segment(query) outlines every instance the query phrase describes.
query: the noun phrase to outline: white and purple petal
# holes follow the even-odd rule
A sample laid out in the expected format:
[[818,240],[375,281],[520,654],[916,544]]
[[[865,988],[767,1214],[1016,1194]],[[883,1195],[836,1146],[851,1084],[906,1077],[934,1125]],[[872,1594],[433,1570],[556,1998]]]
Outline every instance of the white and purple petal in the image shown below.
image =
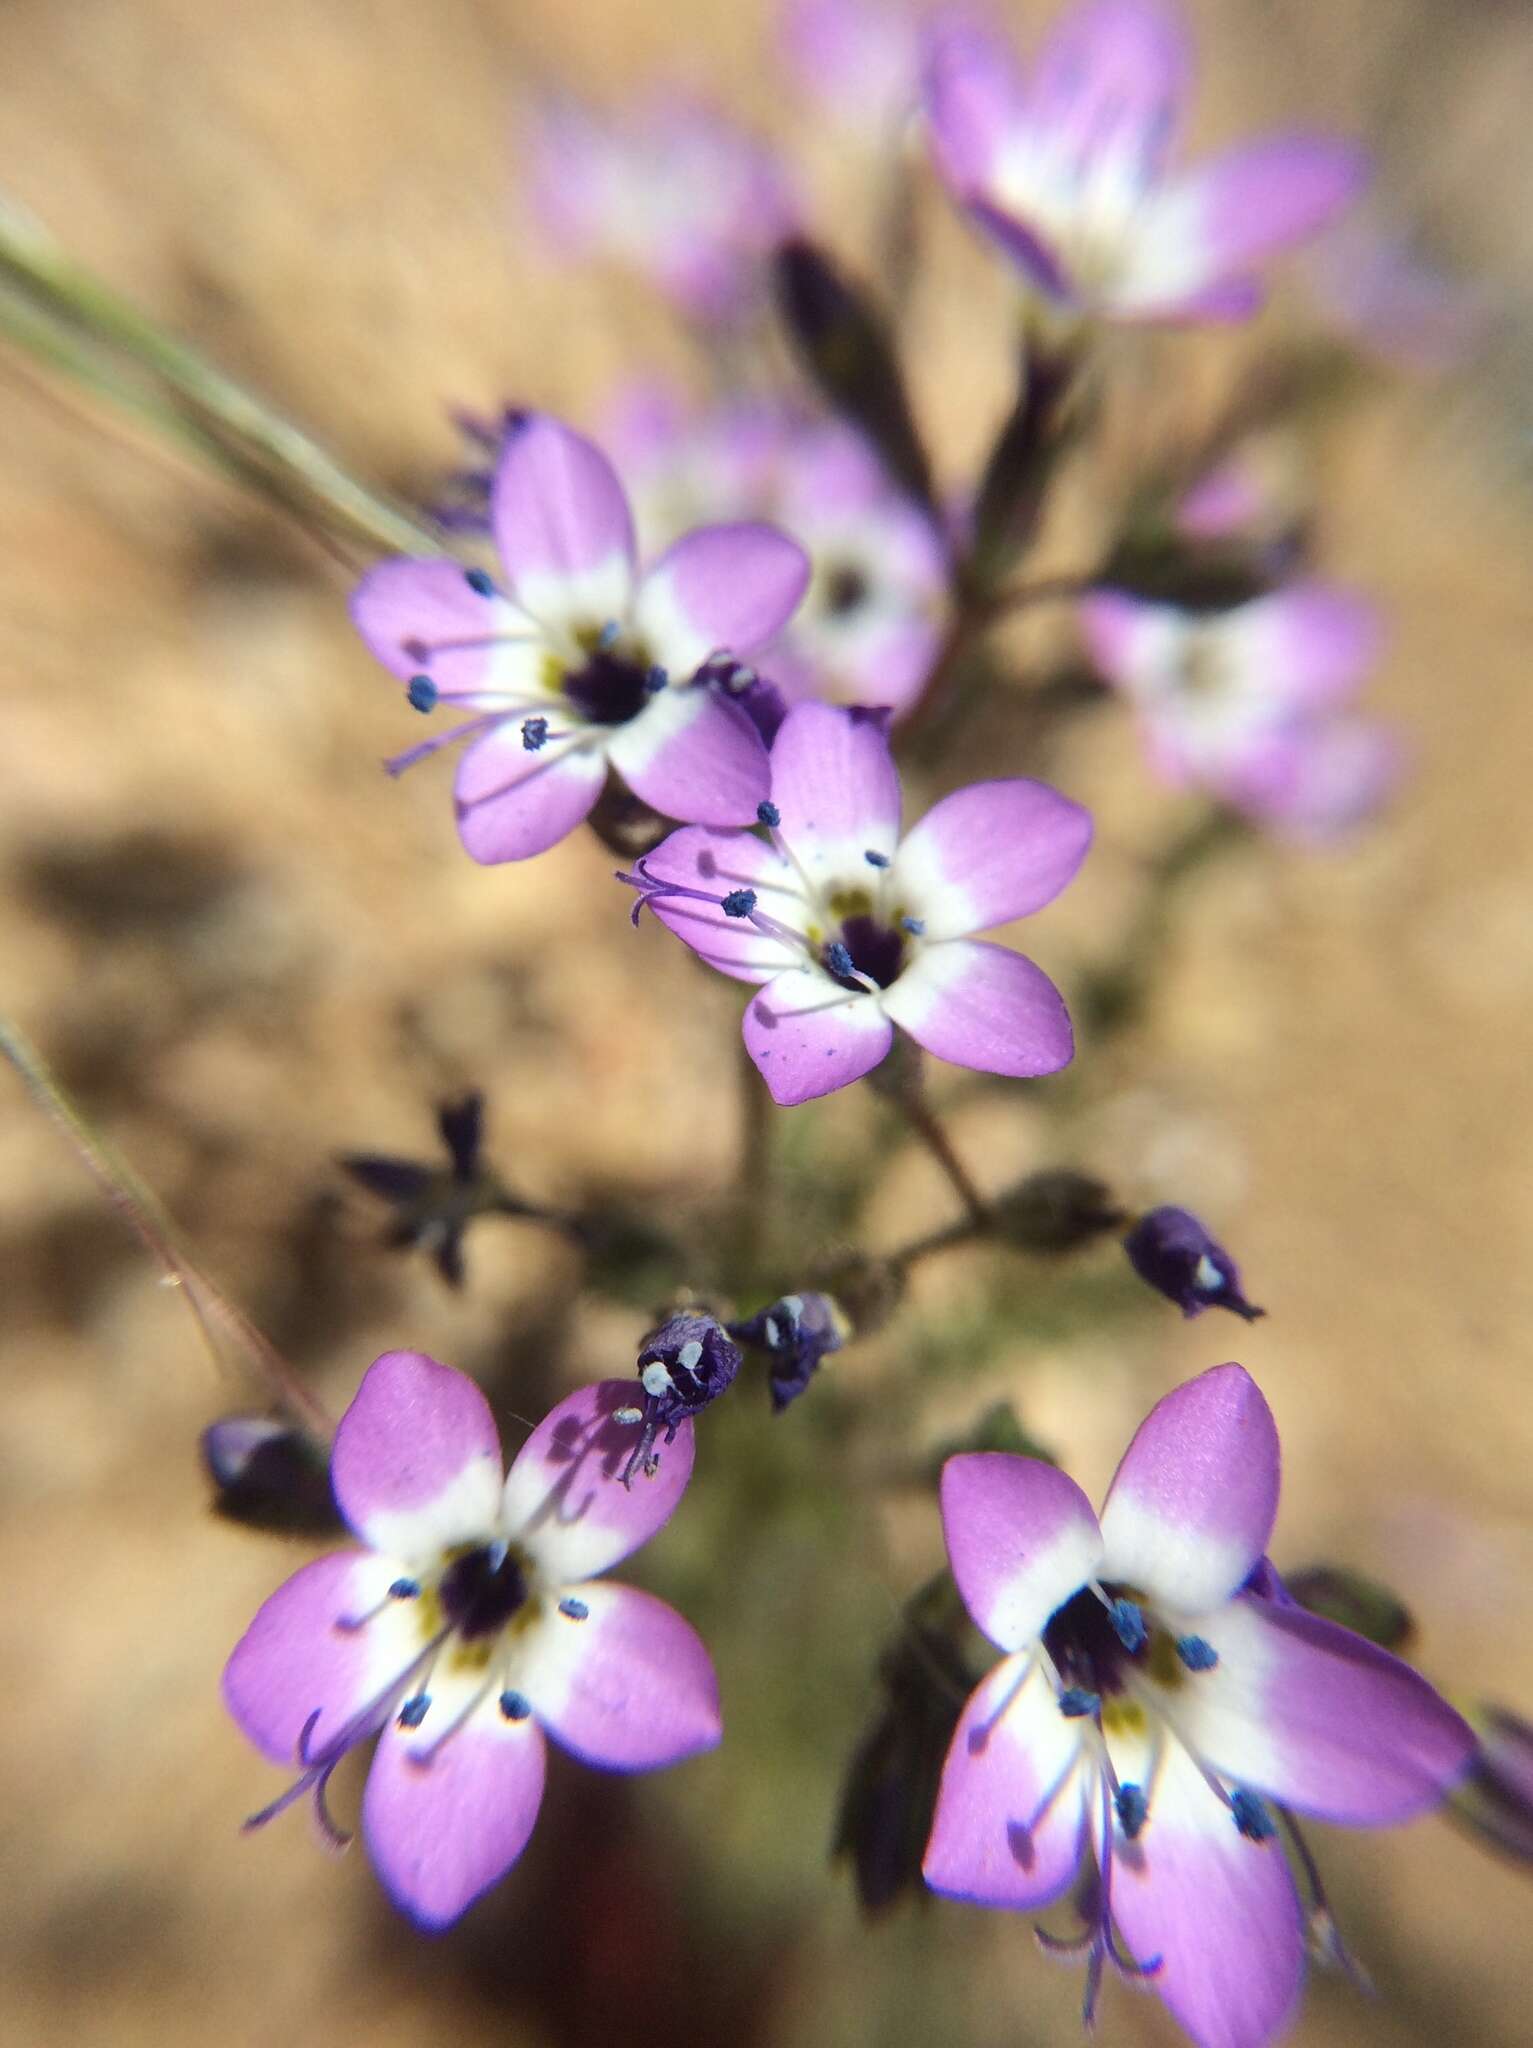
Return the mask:
[[564,1594],[584,1612],[576,1619],[555,1608],[539,1624],[522,1659],[513,1664],[511,1684],[523,1691],[539,1721],[561,1746],[585,1762],[608,1770],[631,1771],[664,1767],[716,1746],[722,1735],[717,1680],[707,1651],[692,1627],[667,1604],[635,1588],[598,1582],[565,1587]]
[[1055,898],[1077,872],[1092,839],[1091,813],[1043,783],[1026,779],[980,782],[958,790],[936,804],[901,841],[890,880],[905,910],[922,920],[927,940],[955,939],[1034,912]]
[[245,1736],[273,1762],[297,1767],[301,1740],[311,1758],[320,1754],[374,1702],[385,1712],[391,1686],[403,1679],[426,1648],[415,1599],[390,1600],[389,1587],[403,1575],[400,1562],[368,1552],[349,1550],[319,1558],[294,1574],[265,1601],[228,1660],[223,1676],[223,1699]]
[[[544,1737],[535,1719],[508,1720],[489,1697],[456,1733],[432,1750],[426,1730],[407,1730],[392,1722],[380,1740],[367,1781],[362,1806],[362,1828],[370,1858],[392,1902],[420,1926],[434,1930],[448,1927],[515,1864],[530,1836],[542,1798],[546,1764]],[[451,1712],[450,1701],[441,1701],[441,1712]]]
[[1023,118],[1026,90],[1020,67],[1006,40],[974,25],[957,23],[938,27],[929,38],[925,64],[924,104],[931,145],[939,172],[960,199],[969,199],[986,190],[996,173],[1009,137]]
[[950,1745],[922,1871],[927,1885],[941,1895],[980,1905],[1017,1909],[1040,1908],[1059,1896],[1077,1876],[1086,1838],[1085,1794],[1096,1773],[1082,1758],[1082,1723],[1064,1718],[1043,1671],[1023,1653],[1005,1658],[970,1696]]
[[1356,689],[1380,654],[1384,626],[1378,608],[1356,593],[1320,582],[1303,582],[1238,608],[1225,619],[1222,636],[1230,659],[1249,680],[1248,688],[1263,690],[1275,712],[1311,711],[1333,705]]
[[700,686],[662,688],[628,724],[615,728],[606,744],[606,757],[638,797],[663,814],[697,824],[722,827],[753,823],[771,784],[768,756],[758,731],[744,711],[709,687]]
[[634,1409],[637,1382],[611,1380],[584,1386],[565,1398],[540,1422],[517,1453],[505,1482],[501,1522],[507,1536],[530,1551],[543,1578],[569,1584],[602,1574],[648,1540],[669,1519],[689,1481],[694,1455],[692,1423],[683,1420],[673,1441],[661,1443],[658,1470],[652,1475],[639,1472],[628,1489],[620,1481],[637,1441],[635,1426],[615,1419],[620,1412]]
[[955,939],[922,946],[915,960],[883,994],[884,1012],[925,1050],[942,1059],[980,1071],[1023,1077],[1053,1073],[1069,1063],[1074,1049],[1072,1026],[1064,1001],[1048,976],[1028,958],[1007,948],[983,941]]
[[500,596],[487,597],[468,583],[463,566],[454,560],[398,558],[381,563],[361,579],[350,600],[351,618],[368,649],[393,675],[407,682],[425,673],[444,700],[532,700],[538,695],[545,650],[534,621]]
[[1018,1651],[1041,1635],[1050,1616],[1097,1576],[1104,1549],[1096,1515],[1081,1489],[1065,1473],[1038,1460],[1002,1453],[967,1453],[948,1458],[941,1473],[940,1495],[944,1537],[955,1580],[974,1623],[1003,1651]]
[[[796,873],[769,843],[748,832],[688,826],[672,834],[644,860],[644,873],[658,883],[669,882],[717,899],[746,888],[756,896],[758,912],[793,930],[806,929],[809,914]],[[717,903],[686,895],[668,896],[661,891],[645,899],[657,918],[709,965],[738,980],[759,984],[804,961],[805,949],[756,927],[748,917],[728,917]]]
[[893,1039],[893,1028],[874,994],[847,990],[818,968],[800,968],[779,974],[748,1002],[741,1028],[745,1046],[779,1106],[792,1106],[829,1093],[863,1077],[886,1057]]
[[[1149,1816],[1137,1840],[1115,1842],[1111,1883],[1113,1917],[1127,1950],[1141,1963],[1161,1959],[1149,1983],[1199,2048],[1265,2048],[1290,2020],[1301,1994],[1305,1969],[1305,1923],[1294,1881],[1278,1840],[1251,1841],[1238,1831],[1228,1809],[1178,1743],[1166,1741],[1149,1786]],[[1100,1856],[1101,1822],[1093,1815]]]
[[539,621],[554,626],[595,628],[626,618],[631,600],[635,565],[635,538],[629,506],[621,484],[605,455],[590,441],[551,416],[533,414],[508,433],[494,479],[491,513],[494,535],[516,600]]
[[780,835],[811,882],[831,889],[868,874],[866,854],[875,852],[886,866],[894,857],[899,834],[900,786],[886,734],[886,719],[878,713],[809,702],[792,707],[780,728],[771,751],[771,798],[780,813]]
[[1277,1511],[1281,1453],[1272,1413],[1253,1379],[1238,1364],[1226,1364],[1181,1385],[1156,1404],[1137,1431],[1115,1474],[1100,1516],[1106,1550],[1103,1577],[1133,1586],[1172,1615],[1206,1615],[1235,1594],[1265,1553]]
[[1128,190],[1144,189],[1158,180],[1181,118],[1191,76],[1191,53],[1186,28],[1177,11],[1149,0],[1086,0],[1062,14],[1041,49],[1027,84],[1023,114],[1030,137],[1053,157],[1078,168],[1078,174]]
[[433,1560],[453,1543],[481,1541],[494,1529],[500,1498],[503,1468],[498,1432],[486,1399],[476,1384],[465,1375],[418,1352],[399,1351],[382,1354],[368,1370],[338,1426],[331,1455],[331,1479],[337,1505],[351,1529],[372,1548],[395,1560]]
[[773,526],[759,521],[701,527],[681,537],[645,572],[635,603],[634,626],[657,662],[678,682],[687,680],[712,653],[747,655],[766,645],[785,626],[802,599],[812,573],[809,558],[797,541]]
[[[535,752],[525,747],[520,721],[512,719],[495,726],[466,750],[458,764],[454,792],[459,835],[466,852],[483,865],[525,859],[547,850],[582,823],[595,804],[606,779],[606,756],[600,735],[572,724],[572,738],[551,738]],[[556,710],[549,714],[556,724],[566,715]]]
[[1196,1625],[1219,1656],[1216,1667],[1189,1677],[1176,1689],[1172,1707],[1178,1728],[1193,1748],[1222,1774],[1318,1818],[1351,1825],[1382,1826],[1406,1821],[1434,1808],[1468,1768],[1476,1740],[1466,1724],[1411,1667],[1343,1627],[1294,1607],[1243,1596]]

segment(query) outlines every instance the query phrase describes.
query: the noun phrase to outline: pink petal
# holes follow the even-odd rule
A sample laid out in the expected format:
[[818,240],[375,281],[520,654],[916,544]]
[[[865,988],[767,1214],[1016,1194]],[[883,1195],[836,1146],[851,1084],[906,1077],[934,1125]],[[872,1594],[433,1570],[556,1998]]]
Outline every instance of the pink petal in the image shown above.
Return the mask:
[[545,1773],[545,1741],[535,1719],[508,1721],[491,1700],[425,1762],[418,1760],[418,1738],[393,1723],[383,1732],[366,1785],[361,1823],[371,1861],[394,1904],[422,1927],[435,1930],[449,1926],[514,1865],[530,1835],[541,1803]]
[[[456,815],[460,840],[473,859],[487,865],[528,858],[547,850],[582,823],[594,805],[606,780],[606,752],[582,727],[573,742],[550,741],[533,753],[526,748],[516,719],[497,726],[466,750],[459,763],[455,786]],[[556,724],[562,714],[553,710],[551,720]]]
[[1206,1372],[1163,1397],[1140,1426],[1115,1475],[1100,1517],[1107,1552],[1103,1576],[1141,1589],[1153,1603],[1176,1614],[1207,1615],[1230,1598],[1263,1556],[1275,1521],[1280,1481],[1279,1441],[1271,1411],[1254,1381],[1239,1364],[1226,1364]]
[[927,941],[959,937],[1036,911],[1055,898],[1077,872],[1092,839],[1091,813],[1041,782],[1019,779],[972,784],[938,802],[901,842],[893,870],[893,887],[909,913],[923,921]]
[[1086,1838],[1084,1793],[1095,1772],[1081,1761],[1081,1722],[1066,1720],[1040,1667],[1034,1666],[1016,1691],[1027,1664],[1026,1656],[1011,1656],[995,1668],[973,1693],[959,1722],[948,1753],[922,1873],[929,1887],[942,1895],[981,1905],[1018,1909],[1040,1908],[1061,1894],[1077,1875]]
[[1315,582],[1294,585],[1237,609],[1226,622],[1231,652],[1252,674],[1265,677],[1275,704],[1290,710],[1309,710],[1331,705],[1353,692],[1379,657],[1384,625],[1378,608],[1354,592]]
[[1047,975],[1025,956],[987,942],[957,939],[922,946],[915,960],[883,994],[885,1013],[927,1051],[942,1059],[983,1071],[1023,1077],[1052,1073],[1069,1063],[1074,1049],[1072,1026],[1062,998]]
[[1027,87],[1025,116],[1030,134],[1044,138],[1051,152],[1115,183],[1144,187],[1158,178],[1183,110],[1191,75],[1190,47],[1183,23],[1176,11],[1141,0],[1088,0],[1062,14],[1042,48]]
[[1104,1546],[1096,1515],[1079,1487],[1065,1473],[1040,1461],[1002,1453],[968,1453],[949,1458],[941,1471],[940,1498],[945,1542],[958,1589],[976,1625],[1003,1651],[1016,1651],[1040,1636],[1050,1616],[1098,1574]]
[[1077,615],[1091,660],[1106,679],[1137,697],[1155,696],[1176,678],[1186,637],[1186,615],[1174,607],[1142,600],[1116,590],[1100,590],[1082,601]]
[[1112,1866],[1112,1913],[1129,1953],[1143,1963],[1160,1956],[1162,1966],[1148,1982],[1199,2048],[1266,2048],[1291,2017],[1303,1988],[1306,1934],[1297,1892],[1278,1839],[1254,1842],[1239,1834],[1228,1810],[1175,1739],[1167,1742],[1150,1791],[1150,1816],[1136,1842],[1117,1841]]
[[[388,1600],[388,1587],[402,1574],[396,1560],[351,1550],[325,1556],[303,1567],[265,1602],[228,1660],[223,1677],[224,1702],[243,1733],[274,1763],[296,1765],[300,1740],[313,1715],[320,1714],[307,1743],[312,1756],[340,1735],[348,1722],[406,1672],[425,1647],[420,1633],[418,1602]],[[337,1625],[380,1610],[364,1628]]]
[[744,657],[762,647],[784,627],[803,598],[812,571],[809,558],[799,543],[773,526],[757,521],[698,528],[676,541],[645,574],[634,609],[636,630],[653,656],[677,682],[686,680],[711,654],[722,652]]
[[941,175],[960,198],[968,198],[989,186],[1012,130],[1023,117],[1024,85],[1021,70],[1008,44],[1000,37],[963,24],[936,30],[928,45],[924,85],[925,110],[932,149]]
[[541,1629],[525,1674],[517,1676],[540,1722],[557,1741],[586,1763],[610,1770],[631,1771],[664,1767],[716,1746],[722,1736],[717,1680],[707,1652],[694,1630],[669,1606],[644,1591],[597,1582],[571,1588],[588,1611],[583,1621],[552,1614]]
[[626,616],[631,598],[635,564],[635,537],[626,495],[607,458],[587,439],[548,415],[533,415],[507,438],[495,477],[491,513],[495,538],[515,596],[538,620],[598,626]]
[[818,969],[803,968],[780,973],[748,1003],[742,1026],[746,1048],[779,1106],[790,1106],[825,1095],[862,1077],[886,1057],[893,1038],[892,1026],[874,996],[848,992]]
[[810,880],[830,888],[867,880],[869,850],[892,862],[899,832],[900,788],[882,718],[878,714],[813,703],[792,706],[777,735],[771,754],[771,798],[781,814],[781,836]]
[[635,1380],[610,1380],[577,1389],[545,1416],[517,1453],[505,1482],[502,1514],[506,1533],[532,1551],[544,1576],[571,1584],[603,1573],[646,1542],[670,1518],[690,1478],[694,1453],[692,1423],[683,1421],[672,1443],[661,1441],[659,1471],[652,1477],[637,1473],[629,1489],[620,1480],[637,1440],[634,1426],[614,1420],[617,1411],[633,1408],[639,1390]]
[[1354,146],[1327,136],[1275,137],[1226,152],[1164,187],[1144,213],[1131,273],[1118,295],[1125,306],[1164,306],[1208,291],[1318,231],[1363,188],[1369,170],[1366,155]]
[[531,698],[536,692],[536,664],[542,659],[541,648],[528,638],[534,623],[500,597],[486,598],[469,586],[462,565],[454,561],[399,558],[383,562],[364,576],[349,601],[353,623],[372,654],[394,675],[406,681],[426,672],[444,699],[463,699],[489,694]]
[[[670,835],[644,862],[645,873],[657,880],[673,882],[720,897],[744,888],[754,892],[761,912],[797,930],[806,925],[807,909],[795,874],[771,845],[749,832],[686,827]],[[649,900],[654,915],[710,965],[745,982],[762,983],[803,961],[803,951],[789,942],[766,934],[745,918],[726,917],[722,909],[692,898],[660,896]]]
[[330,1474],[337,1504],[350,1527],[372,1548],[398,1560],[433,1557],[456,1542],[483,1540],[494,1529],[504,1468],[497,1428],[484,1395],[469,1377],[416,1351],[383,1353],[370,1367],[336,1431]]
[[1276,831],[1302,843],[1323,844],[1365,823],[1389,800],[1405,769],[1404,750],[1398,735],[1382,724],[1357,717],[1307,719],[1270,737],[1256,754],[1219,781],[1220,794]]
[[748,715],[708,687],[669,687],[658,692],[641,713],[614,732],[607,745],[607,757],[635,793],[659,812],[693,823],[719,827],[755,823],[758,807],[768,794],[770,775],[767,752]]
[[1391,1825],[1434,1808],[1468,1768],[1476,1740],[1464,1721],[1407,1665],[1348,1630],[1294,1607],[1279,1607],[1247,1596],[1199,1623],[1198,1630],[1219,1654],[1215,1669],[1187,1677],[1177,1691],[1175,1709],[1183,1735],[1221,1774],[1322,1819],[1358,1826]]

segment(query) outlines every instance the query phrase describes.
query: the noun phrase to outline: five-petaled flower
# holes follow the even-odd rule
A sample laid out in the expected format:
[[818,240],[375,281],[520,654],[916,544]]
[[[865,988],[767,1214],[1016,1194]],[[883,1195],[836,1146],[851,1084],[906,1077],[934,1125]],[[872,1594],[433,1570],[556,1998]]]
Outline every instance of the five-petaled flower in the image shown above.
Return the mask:
[[1236,148],[1190,171],[1173,172],[1168,160],[1186,100],[1192,65],[1180,16],[1155,0],[1088,0],[1063,15],[1027,75],[1002,39],[968,23],[943,24],[931,35],[924,104],[940,175],[967,211],[1048,298],[1077,313],[1122,321],[1242,320],[1256,310],[1263,296],[1252,267],[1320,230],[1362,188],[1367,162],[1354,145],[1316,134],[1283,135]]
[[342,1841],[325,1811],[325,1786],[338,1761],[357,1745],[379,1735],[362,1802],[362,1829],[372,1860],[393,1901],[423,1927],[446,1927],[514,1864],[529,1837],[544,1790],[545,1731],[581,1760],[624,1772],[668,1765],[714,1746],[721,1736],[716,1681],[706,1650],[686,1621],[648,1593],[596,1580],[665,1524],[686,1486],[694,1457],[690,1423],[683,1422],[659,1472],[626,1490],[618,1478],[634,1435],[616,1416],[632,1396],[627,1381],[587,1386],[560,1402],[529,1436],[506,1475],[490,1407],[473,1381],[419,1353],[395,1351],[375,1361],[337,1430],[331,1465],[337,1506],[366,1549],[335,1552],[304,1567],[266,1602],[227,1663],[224,1697],[241,1730],[274,1762],[299,1765],[297,1782],[255,1820],[263,1821],[310,1791],[327,1835]]
[[765,985],[746,1006],[743,1040],[777,1103],[788,1105],[824,1095],[865,1075],[889,1053],[896,1024],[931,1054],[982,1071],[1026,1077],[1056,1071],[1073,1057],[1073,1034],[1064,1002],[1048,977],[1025,956],[970,935],[1042,908],[1073,878],[1089,846],[1092,820],[1083,808],[1041,783],[1021,778],[972,784],[943,799],[902,839],[900,786],[881,715],[806,702],[791,709],[771,749],[771,797],[759,814],[768,836],[687,828],[673,834],[626,879],[663,922],[711,965],[736,979]]
[[1197,614],[1115,590],[1094,592],[1080,607],[1083,632],[1097,668],[1135,705],[1153,767],[1172,786],[1202,788],[1272,829],[1297,838],[1324,839],[1362,820],[1383,800],[1398,771],[1398,749],[1387,729],[1344,710],[1380,652],[1381,622],[1377,609],[1354,592],[1307,580],[1218,613]]
[[715,826],[747,822],[768,790],[762,740],[747,716],[699,672],[715,654],[745,655],[770,640],[789,619],[809,582],[809,562],[796,541],[759,521],[710,526],[683,535],[640,575],[631,510],[617,475],[595,444],[548,416],[523,414],[506,433],[493,484],[489,515],[510,591],[503,595],[487,575],[446,559],[395,558],[367,574],[352,598],[352,617],[369,649],[401,680],[418,710],[447,705],[476,713],[467,723],[397,757],[395,771],[458,739],[472,741],[459,764],[455,792],[460,837],[474,859],[490,863],[524,858],[545,850],[583,821],[599,798],[610,766],[642,800],[668,816]]
[[1080,1940],[1044,1945],[1088,1958],[1088,2019],[1106,1960],[1150,1982],[1200,2048],[1260,2048],[1285,2024],[1302,1990],[1307,1928],[1285,1841],[1310,1884],[1315,1931],[1339,1949],[1295,1812],[1362,1827],[1399,1823],[1435,1807],[1467,1768],[1475,1740],[1463,1722],[1411,1668],[1359,1637],[1288,1602],[1265,1556],[1279,1497],[1279,1447],[1274,1420],[1258,1388],[1239,1365],[1223,1365],[1180,1387],[1151,1410],[1118,1468],[1099,1521],[1079,1487],[1055,1466],[1003,1453],[959,1454],[942,1471],[942,1517],[952,1569],[972,1618],[1005,1655],[968,1701],[948,1755],[924,1872],[934,1891],[988,1906],[1033,1910],[1062,1896],[1086,1867]]

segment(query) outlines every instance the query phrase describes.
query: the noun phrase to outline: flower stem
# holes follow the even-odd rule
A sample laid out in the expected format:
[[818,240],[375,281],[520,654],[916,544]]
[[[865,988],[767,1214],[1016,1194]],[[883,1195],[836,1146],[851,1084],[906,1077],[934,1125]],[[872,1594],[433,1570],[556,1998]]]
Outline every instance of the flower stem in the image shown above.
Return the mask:
[[[39,359],[124,406],[195,454],[230,469],[292,510],[294,502],[319,508],[332,526],[385,551],[438,554],[442,544],[431,530],[355,478],[294,424],[138,310],[83,266],[75,263],[39,223],[0,195],[0,282],[9,292],[0,330]],[[111,367],[114,356],[150,380],[147,392],[134,391]]]
[[243,1354],[270,1395],[300,1427],[326,1445],[335,1427],[328,1413],[274,1346],[198,1266],[154,1195],[73,1103],[30,1040],[10,1019],[0,1015],[0,1052],[14,1067],[34,1102],[53,1122],[158,1265],[167,1284],[181,1289],[215,1365],[223,1369],[223,1357],[216,1333],[221,1330]]
[[967,1214],[966,1235],[986,1230],[990,1220],[988,1206],[954,1149],[941,1124],[917,1088],[900,1090],[891,1096],[912,1129],[940,1166],[963,1204]]
[[763,1080],[741,1041],[737,1046],[738,1093],[740,1104],[740,1150],[732,1233],[732,1266],[753,1268],[769,1264],[775,1223],[772,1144],[772,1101]]

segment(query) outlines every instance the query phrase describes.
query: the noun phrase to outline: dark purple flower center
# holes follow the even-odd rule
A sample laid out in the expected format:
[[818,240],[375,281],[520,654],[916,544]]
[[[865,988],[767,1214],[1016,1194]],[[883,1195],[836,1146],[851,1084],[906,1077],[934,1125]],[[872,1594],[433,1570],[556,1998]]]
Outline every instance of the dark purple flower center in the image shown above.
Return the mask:
[[832,940],[823,948],[822,961],[833,977],[850,987],[861,986],[846,971],[848,960],[852,969],[871,980],[880,988],[887,988],[896,980],[904,964],[905,936],[899,929],[884,924],[869,914],[857,913],[843,918],[839,940]]
[[565,673],[563,691],[576,710],[589,722],[614,727],[628,722],[642,710],[652,694],[649,664],[637,662],[605,649],[596,648],[581,669]]
[[861,569],[851,564],[843,564],[833,568],[826,578],[824,592],[824,610],[828,617],[842,617],[854,611],[865,603],[870,593],[869,579]]
[[506,1545],[497,1544],[473,1548],[454,1560],[440,1582],[439,1594],[444,1616],[460,1637],[471,1639],[494,1634],[519,1611],[528,1598],[528,1587],[519,1556]]
[[1083,1588],[1052,1615],[1043,1632],[1043,1643],[1055,1665],[1063,1688],[1102,1699],[1113,1698],[1126,1690],[1130,1666],[1145,1664],[1150,1646],[1147,1639],[1130,1649],[1136,1631],[1125,1623],[1121,1589],[1104,1587],[1110,1606],[1091,1588]]

